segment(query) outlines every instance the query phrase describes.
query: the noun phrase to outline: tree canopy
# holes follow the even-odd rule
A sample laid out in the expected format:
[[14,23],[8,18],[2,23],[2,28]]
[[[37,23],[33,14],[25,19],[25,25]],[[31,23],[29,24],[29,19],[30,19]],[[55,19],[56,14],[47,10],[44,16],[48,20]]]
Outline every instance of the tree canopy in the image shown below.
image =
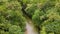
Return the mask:
[[[32,21],[33,24],[38,30],[39,30],[40,34],[60,34],[60,0],[0,0],[0,34],[24,34],[25,30],[26,21],[28,20],[26,18],[25,16],[29,17]],[[40,28],[41,30],[39,30]],[[38,29],[39,28],[39,29]]]

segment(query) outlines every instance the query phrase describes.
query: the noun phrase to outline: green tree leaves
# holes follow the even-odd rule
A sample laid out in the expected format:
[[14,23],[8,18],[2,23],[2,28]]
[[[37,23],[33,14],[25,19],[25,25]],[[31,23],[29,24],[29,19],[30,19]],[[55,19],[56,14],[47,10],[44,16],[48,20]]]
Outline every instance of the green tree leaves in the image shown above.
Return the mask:
[[21,10],[21,6],[19,2],[17,0],[11,1],[13,0],[8,1],[10,0],[0,0],[1,4],[0,2],[0,34],[24,34],[25,28],[25,17],[24,19],[23,14]]
[[[25,25],[26,23],[25,22],[26,21],[25,15],[28,16],[29,15],[29,17],[32,17],[30,19],[32,19],[34,25],[42,29],[41,30],[39,30],[41,32],[41,34],[60,34],[60,27],[59,26],[60,26],[60,0],[0,0],[0,34],[24,34],[24,31],[25,31]],[[26,14],[23,14],[23,10],[27,13],[27,15]],[[23,7],[23,10],[22,10]],[[22,5],[22,4],[24,4]],[[23,5],[24,5],[24,6]],[[41,31],[42,31],[42,32]]]

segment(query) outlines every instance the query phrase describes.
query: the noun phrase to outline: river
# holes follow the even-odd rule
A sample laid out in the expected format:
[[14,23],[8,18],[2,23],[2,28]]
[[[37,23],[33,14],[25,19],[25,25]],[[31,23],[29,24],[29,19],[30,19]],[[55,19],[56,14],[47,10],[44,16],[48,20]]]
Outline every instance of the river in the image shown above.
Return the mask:
[[32,23],[32,22],[33,21],[28,18],[26,22],[26,30],[25,34],[38,34],[37,30],[36,29]]
[[26,34],[39,34],[37,32],[31,24],[27,23],[26,24]]

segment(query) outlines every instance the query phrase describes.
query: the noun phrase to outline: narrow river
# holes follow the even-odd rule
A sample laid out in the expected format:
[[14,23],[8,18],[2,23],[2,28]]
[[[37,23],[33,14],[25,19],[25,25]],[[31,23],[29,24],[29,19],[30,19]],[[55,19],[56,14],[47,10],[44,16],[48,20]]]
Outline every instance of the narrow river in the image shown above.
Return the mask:
[[25,34],[38,34],[37,30],[36,29],[32,23],[33,22],[29,19],[27,19],[26,26],[26,30]]
[[34,27],[30,24],[28,23],[26,23],[26,34],[38,34]]

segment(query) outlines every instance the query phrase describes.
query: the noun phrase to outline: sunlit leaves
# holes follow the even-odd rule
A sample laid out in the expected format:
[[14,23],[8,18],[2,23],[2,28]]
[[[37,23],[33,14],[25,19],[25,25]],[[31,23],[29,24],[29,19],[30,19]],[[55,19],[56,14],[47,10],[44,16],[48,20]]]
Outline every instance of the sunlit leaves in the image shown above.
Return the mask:
[[[20,3],[17,0],[0,0],[0,34],[11,34],[12,33],[12,34],[24,34],[24,30],[25,30],[25,18],[23,17],[23,14],[21,10],[21,6]],[[16,30],[16,33],[15,33],[15,30]],[[16,29],[14,29],[15,27]],[[15,26],[14,26],[15,25]],[[11,30],[12,29],[12,30]],[[18,29],[18,30],[17,29]],[[22,31],[22,32],[21,32]]]
[[9,29],[9,33],[12,34],[20,34],[21,32],[21,28],[19,26],[13,25],[15,26],[11,26]]

